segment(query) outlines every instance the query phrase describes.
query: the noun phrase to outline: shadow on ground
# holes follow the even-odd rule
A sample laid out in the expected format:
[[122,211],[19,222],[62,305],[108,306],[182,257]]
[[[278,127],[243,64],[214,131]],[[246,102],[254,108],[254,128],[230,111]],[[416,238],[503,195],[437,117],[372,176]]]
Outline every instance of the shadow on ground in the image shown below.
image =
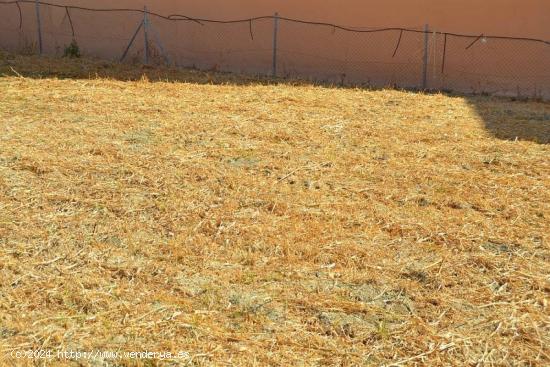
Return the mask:
[[546,102],[528,101],[520,101],[508,98],[494,98],[488,97],[466,96],[465,99],[477,113],[483,121],[485,129],[492,135],[497,138],[503,140],[518,141],[529,141],[541,144],[550,144],[550,103]]
[[79,59],[30,56],[24,56],[4,53],[0,52],[0,75],[21,76],[29,78],[87,79],[105,78],[122,81],[137,81],[145,79],[151,82],[168,82],[221,85],[257,85],[280,84],[298,85],[311,84],[305,81],[276,79],[264,76],[244,75],[214,71],[203,71],[192,69],[175,68],[159,66],[146,66],[139,64],[116,63],[105,61],[83,58]]
[[[188,69],[182,69],[113,63],[104,61],[85,59],[75,60],[44,57],[12,55],[0,52],[0,75],[20,76],[33,78],[88,79],[105,78],[123,81],[136,81],[146,79],[151,82],[155,81],[220,85],[273,85],[277,84],[294,85],[311,85],[311,81],[276,79],[263,76],[250,76],[210,71],[203,71]],[[520,100],[513,98],[461,95],[482,119],[486,129],[490,134],[499,139],[514,141],[529,141],[541,144],[550,144],[550,102]],[[344,86],[324,84],[328,87],[341,88]]]

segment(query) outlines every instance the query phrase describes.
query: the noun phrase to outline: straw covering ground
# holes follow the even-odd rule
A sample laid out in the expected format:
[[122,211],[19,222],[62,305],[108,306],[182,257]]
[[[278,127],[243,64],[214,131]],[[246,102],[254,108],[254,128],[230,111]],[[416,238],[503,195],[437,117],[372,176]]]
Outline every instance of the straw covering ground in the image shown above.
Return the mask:
[[[549,104],[483,97],[466,97],[384,90],[347,89],[268,81],[230,75],[116,65],[88,60],[73,61],[1,54],[0,61],[0,359],[2,365],[110,366],[243,365],[510,365],[541,366],[550,364],[549,272],[550,188]],[[85,351],[186,351],[190,358],[165,361],[154,359],[27,360],[10,358],[11,351],[33,349]],[[527,135],[509,136],[525,128]]]

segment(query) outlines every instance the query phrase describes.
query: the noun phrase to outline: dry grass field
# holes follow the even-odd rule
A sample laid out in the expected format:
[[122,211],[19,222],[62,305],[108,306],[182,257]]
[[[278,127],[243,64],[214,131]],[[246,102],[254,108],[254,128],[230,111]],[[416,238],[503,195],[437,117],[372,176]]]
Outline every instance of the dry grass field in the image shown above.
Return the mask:
[[[316,86],[301,82],[286,83],[220,74],[115,65],[87,60],[72,61],[0,54],[0,365],[111,366],[370,366],[383,365],[406,366],[542,366],[550,364],[550,104],[492,98]],[[74,351],[185,351],[190,357],[168,360],[109,358],[31,360],[14,358],[12,352],[40,349]]]

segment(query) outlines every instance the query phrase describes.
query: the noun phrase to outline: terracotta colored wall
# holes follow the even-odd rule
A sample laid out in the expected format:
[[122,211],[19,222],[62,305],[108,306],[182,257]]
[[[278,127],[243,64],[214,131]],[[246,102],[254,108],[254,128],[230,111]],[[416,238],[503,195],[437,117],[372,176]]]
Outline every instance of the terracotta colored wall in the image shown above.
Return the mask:
[[[176,13],[202,18],[232,20],[272,14],[277,10],[281,16],[362,28],[401,27],[420,29],[428,22],[431,29],[446,32],[539,38],[550,40],[550,0],[379,0],[375,1],[355,0],[262,0],[211,0],[207,1],[175,0],[142,1],[128,0],[109,1],[105,0],[49,0],[56,3],[97,8],[141,8],[146,4],[151,11],[169,15]],[[336,82],[358,82],[378,85],[395,84],[407,87],[419,86],[421,82],[424,39],[422,34],[404,34],[398,52],[393,56],[400,32],[369,34],[346,33],[329,27],[309,26],[281,21],[279,35],[279,75],[328,80]],[[443,58],[444,37],[438,34],[429,36],[428,86],[466,91],[488,91],[503,94],[550,94],[550,45],[525,42],[485,39],[466,49],[473,39],[449,37]],[[229,25],[198,24],[189,22],[165,22],[152,17],[152,23],[173,62],[185,66],[253,73],[268,73],[271,69],[273,24],[271,20]],[[114,59],[119,57],[140,20],[140,14],[110,13],[94,13],[70,11],[77,39],[83,51],[90,55]],[[0,47],[21,48],[37,42],[33,4],[23,4],[23,30],[18,30],[19,17],[16,7],[0,6]],[[71,38],[69,23],[64,10],[43,8],[44,43],[47,52],[59,54]],[[143,38],[141,34],[130,52],[130,57],[141,58]]]
[[550,39],[550,2],[546,0],[264,0],[260,1],[256,0],[158,0],[154,1],[132,0],[56,0],[50,2],[100,8],[123,7],[140,8],[147,5],[150,10],[166,14],[180,13],[196,17],[222,19],[246,18],[261,15],[270,15],[277,11],[284,16],[316,21],[324,21],[348,26],[367,27],[421,27],[426,23],[442,31],[461,33],[479,33],[529,37]]

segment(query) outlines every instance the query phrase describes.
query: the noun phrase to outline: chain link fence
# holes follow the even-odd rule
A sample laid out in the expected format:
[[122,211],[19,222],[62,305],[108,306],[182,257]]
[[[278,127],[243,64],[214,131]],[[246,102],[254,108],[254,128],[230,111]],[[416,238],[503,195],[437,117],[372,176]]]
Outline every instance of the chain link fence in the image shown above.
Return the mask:
[[83,55],[120,61],[169,64],[180,67],[304,79],[341,85],[427,89],[550,99],[550,42],[537,39],[456,34],[431,30],[428,25],[425,29],[358,29],[286,18],[277,15],[232,21],[221,21],[191,18],[183,15],[163,15],[135,9],[93,9],[26,0],[1,2],[0,47],[15,52],[38,53],[61,56],[70,42],[76,41]]

